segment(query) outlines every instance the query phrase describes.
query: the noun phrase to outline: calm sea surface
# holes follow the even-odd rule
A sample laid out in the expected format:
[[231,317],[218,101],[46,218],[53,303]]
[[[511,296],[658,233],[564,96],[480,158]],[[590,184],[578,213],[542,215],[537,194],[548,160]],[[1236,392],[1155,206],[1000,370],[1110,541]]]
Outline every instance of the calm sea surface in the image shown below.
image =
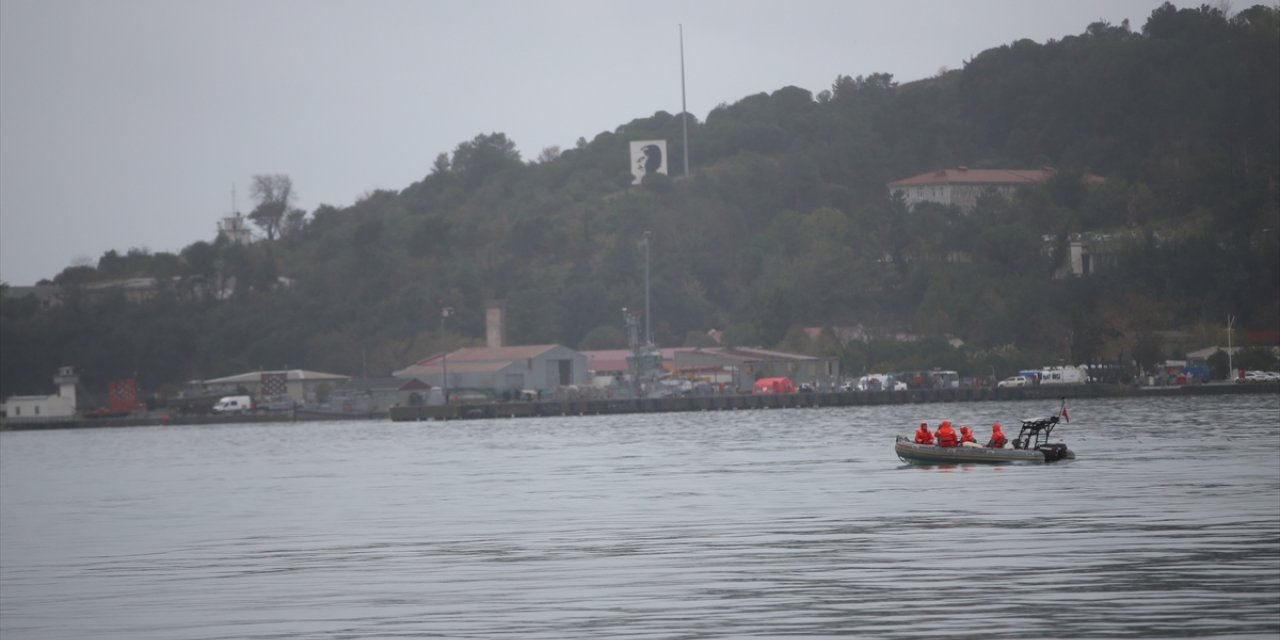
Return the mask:
[[0,433],[0,637],[70,639],[482,638],[943,637],[1001,638],[1280,637],[1280,396],[1274,395],[1074,401],[1059,434],[1080,458],[1058,466],[905,466],[891,451],[895,434],[909,434],[920,420],[976,425],[983,440],[996,420],[1014,433],[1018,419],[1056,412],[1056,402],[977,403],[420,423],[358,422],[101,429]]

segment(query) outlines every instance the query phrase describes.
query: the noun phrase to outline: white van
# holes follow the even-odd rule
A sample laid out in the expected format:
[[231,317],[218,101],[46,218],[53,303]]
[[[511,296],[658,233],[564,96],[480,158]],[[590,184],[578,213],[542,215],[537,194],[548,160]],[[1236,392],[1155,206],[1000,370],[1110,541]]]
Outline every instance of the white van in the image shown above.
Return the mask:
[[957,372],[948,370],[933,370],[928,373],[929,377],[933,379],[935,388],[944,389],[955,389],[960,387],[960,380]]
[[216,413],[239,413],[251,411],[253,408],[253,403],[251,397],[246,395],[240,396],[229,396],[221,398],[211,409]]

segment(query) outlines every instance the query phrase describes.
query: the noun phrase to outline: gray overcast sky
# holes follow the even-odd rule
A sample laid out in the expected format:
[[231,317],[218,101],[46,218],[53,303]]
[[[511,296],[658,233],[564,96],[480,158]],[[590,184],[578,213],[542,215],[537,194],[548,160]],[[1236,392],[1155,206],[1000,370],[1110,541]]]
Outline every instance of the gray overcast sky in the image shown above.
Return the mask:
[[[679,25],[684,25],[688,110],[701,120],[717,105],[793,84],[818,93],[838,76],[889,72],[902,83],[956,68],[981,51],[1027,37],[1038,42],[1079,34],[1097,19],[1140,29],[1159,0],[655,0],[625,3],[605,0],[343,1],[297,0],[0,0],[0,279],[12,285],[31,285],[80,260],[96,261],[107,250],[178,251],[195,241],[215,239],[217,219],[229,213],[234,183],[240,210],[249,211],[248,184],[253,173],[285,173],[292,176],[300,207],[311,213],[320,204],[347,206],[369,190],[400,189],[428,174],[434,157],[481,133],[504,132],[530,161],[546,146],[564,147],[657,111],[680,112]],[[1198,6],[1202,0],[1176,0],[1178,7]]]

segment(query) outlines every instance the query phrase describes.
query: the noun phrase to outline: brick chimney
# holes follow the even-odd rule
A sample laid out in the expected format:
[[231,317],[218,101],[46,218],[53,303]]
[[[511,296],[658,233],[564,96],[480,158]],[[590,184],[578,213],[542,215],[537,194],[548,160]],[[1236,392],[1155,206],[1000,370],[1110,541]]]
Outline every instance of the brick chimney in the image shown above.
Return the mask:
[[485,323],[486,327],[486,346],[490,348],[504,347],[505,337],[505,300],[491,300],[486,303]]

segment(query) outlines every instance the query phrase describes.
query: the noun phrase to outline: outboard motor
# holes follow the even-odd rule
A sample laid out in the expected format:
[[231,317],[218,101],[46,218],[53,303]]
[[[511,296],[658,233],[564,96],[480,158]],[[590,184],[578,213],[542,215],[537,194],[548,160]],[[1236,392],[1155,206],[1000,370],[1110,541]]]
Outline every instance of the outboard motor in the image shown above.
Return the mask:
[[1068,449],[1066,444],[1060,443],[1054,443],[1050,444],[1041,444],[1035,448],[1044,455],[1046,463],[1055,462],[1067,458],[1068,454]]

